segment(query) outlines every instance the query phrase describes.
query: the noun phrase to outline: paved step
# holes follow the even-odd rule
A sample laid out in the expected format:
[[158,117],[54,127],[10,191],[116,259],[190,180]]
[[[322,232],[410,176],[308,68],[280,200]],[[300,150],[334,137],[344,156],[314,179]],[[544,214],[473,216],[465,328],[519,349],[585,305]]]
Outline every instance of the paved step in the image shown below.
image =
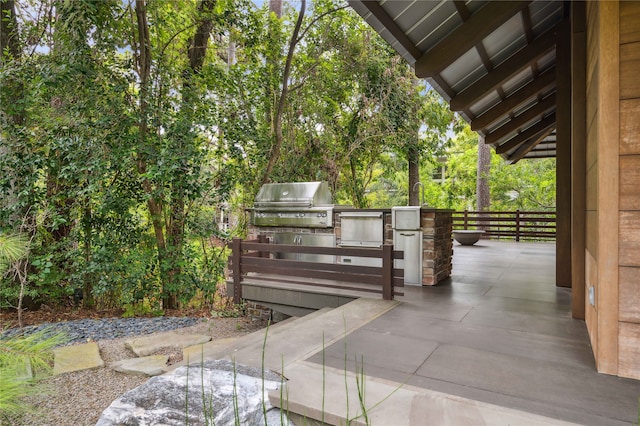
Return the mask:
[[53,374],[58,374],[96,368],[100,368],[106,366],[100,355],[98,343],[94,342],[84,344],[74,345],[57,348],[53,350],[54,356],[54,363]]
[[[288,365],[284,372],[288,380],[284,390],[270,391],[269,398],[273,405],[297,414],[298,418],[309,419],[308,424],[312,424],[316,421],[334,425],[363,425],[368,424],[404,426],[477,424],[534,426],[541,425],[573,425],[573,424],[542,416],[433,391],[418,388],[368,376],[360,375],[308,362],[300,361]],[[364,410],[360,407],[358,387],[364,395]]]
[[395,307],[399,302],[365,298],[355,300],[347,304],[318,315],[299,323],[295,321],[290,329],[268,333],[265,346],[263,333],[261,340],[253,340],[248,344],[240,345],[236,348],[228,348],[215,354],[207,353],[206,358],[213,354],[217,358],[232,360],[240,364],[261,368],[264,358],[264,366],[268,369],[275,371],[280,371],[289,364],[298,360],[305,359],[342,338],[346,335]]
[[[236,352],[248,346],[258,344],[263,345],[266,330],[264,329],[243,336],[216,340],[199,345],[184,348],[183,353],[183,362],[175,364],[174,368],[190,363],[199,362],[203,359],[227,359],[228,354]],[[324,314],[325,313],[331,311],[331,308],[324,308],[302,317],[292,317],[269,326],[268,332],[268,336],[275,336],[287,332],[297,326]]]

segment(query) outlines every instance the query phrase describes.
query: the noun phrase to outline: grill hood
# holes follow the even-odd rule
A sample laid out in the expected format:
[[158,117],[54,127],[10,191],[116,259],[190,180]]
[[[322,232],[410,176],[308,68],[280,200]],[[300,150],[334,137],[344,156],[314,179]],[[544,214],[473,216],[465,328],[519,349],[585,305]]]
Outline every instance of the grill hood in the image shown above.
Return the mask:
[[295,182],[293,183],[275,183],[263,185],[256,196],[251,213],[251,224],[258,226],[284,226],[314,228],[327,228],[333,225],[333,207],[331,194],[327,182]]
[[332,201],[331,193],[326,182],[292,182],[290,183],[273,183],[263,185],[256,196],[254,203],[254,208],[285,208],[289,209],[295,207],[331,206]]

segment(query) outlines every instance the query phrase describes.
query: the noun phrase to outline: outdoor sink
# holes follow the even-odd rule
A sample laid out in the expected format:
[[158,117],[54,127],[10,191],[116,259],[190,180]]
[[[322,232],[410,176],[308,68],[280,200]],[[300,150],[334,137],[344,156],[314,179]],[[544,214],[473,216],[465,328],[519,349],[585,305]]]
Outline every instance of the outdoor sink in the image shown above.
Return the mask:
[[462,245],[473,245],[479,240],[481,236],[486,231],[480,230],[453,230],[452,233],[455,240]]

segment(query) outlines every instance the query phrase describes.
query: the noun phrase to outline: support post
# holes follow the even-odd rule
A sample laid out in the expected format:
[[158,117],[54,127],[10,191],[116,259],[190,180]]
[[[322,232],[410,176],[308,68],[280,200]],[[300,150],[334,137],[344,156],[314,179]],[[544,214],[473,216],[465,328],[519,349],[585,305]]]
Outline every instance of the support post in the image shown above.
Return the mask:
[[235,304],[240,304],[242,299],[241,276],[241,270],[240,266],[241,258],[241,238],[234,238],[232,242],[233,274],[234,291],[233,298]]
[[571,287],[572,281],[571,261],[572,257],[571,250],[571,184],[571,55],[570,22],[565,22],[559,29],[557,33],[556,52],[556,80],[557,84],[556,101],[556,183],[557,187],[556,194],[556,287]]
[[516,238],[516,242],[519,242],[520,240],[520,211],[518,208],[515,213],[516,234],[515,236]]
[[382,268],[383,300],[393,300],[394,295],[393,284],[393,245],[389,244],[384,244],[382,250],[382,256],[383,262]]
[[571,192],[572,196],[571,241],[572,289],[572,317],[578,319],[585,320],[585,268],[586,232],[586,173],[586,141],[587,137],[586,112],[586,3],[582,1],[573,1],[571,5],[572,36],[571,40],[572,48],[572,106],[571,113],[572,125],[571,152],[572,160],[571,175],[572,185]]

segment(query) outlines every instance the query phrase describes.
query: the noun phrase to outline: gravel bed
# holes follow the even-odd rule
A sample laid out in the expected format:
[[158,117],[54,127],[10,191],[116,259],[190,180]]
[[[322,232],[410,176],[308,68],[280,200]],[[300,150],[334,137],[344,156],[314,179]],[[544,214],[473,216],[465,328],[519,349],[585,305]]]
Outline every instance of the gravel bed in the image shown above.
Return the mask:
[[[95,425],[103,411],[116,399],[125,392],[143,384],[149,378],[119,373],[108,367],[115,361],[135,357],[123,344],[131,336],[171,330],[186,334],[204,334],[216,339],[240,336],[264,328],[266,324],[246,317],[205,319],[199,318],[158,318],[113,319],[72,321],[65,323],[55,323],[55,329],[60,330],[66,327],[72,330],[65,330],[70,335],[83,336],[78,338],[85,342],[88,336],[97,341],[101,355],[107,367],[97,369],[68,373],[48,378],[42,381],[43,393],[28,398],[23,402],[35,408],[34,412],[15,418],[8,419],[0,417],[0,425],[25,426],[74,426]],[[181,348],[168,346],[156,353],[181,357]],[[112,333],[107,333],[107,339],[98,339],[93,336],[103,336],[97,331],[111,329]],[[126,333],[126,337],[113,338],[113,330]],[[194,325],[178,328],[182,324],[188,324],[190,322]],[[86,335],[89,331],[96,334]],[[77,324],[81,325],[77,328],[72,327]]]
[[47,334],[63,333],[67,337],[65,345],[111,339],[141,335],[173,330],[192,326],[205,320],[201,318],[181,317],[155,317],[151,318],[121,318],[87,319],[72,321],[52,323],[45,323],[35,326],[29,326],[22,329],[14,328],[8,329],[1,333],[0,337],[5,338],[17,335],[27,335],[46,330]]

